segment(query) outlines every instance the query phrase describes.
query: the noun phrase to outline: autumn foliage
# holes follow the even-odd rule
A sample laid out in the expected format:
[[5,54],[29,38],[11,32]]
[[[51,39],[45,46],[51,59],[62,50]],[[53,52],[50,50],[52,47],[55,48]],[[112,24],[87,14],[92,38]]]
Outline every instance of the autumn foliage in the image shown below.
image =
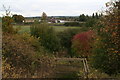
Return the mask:
[[120,18],[120,1],[114,1],[116,2],[111,2],[107,3],[107,6],[108,8],[106,12],[107,15],[103,16],[103,18],[100,22],[98,26],[102,28],[98,29],[98,35],[95,42],[94,46],[94,50],[93,61],[92,63],[95,68],[99,69],[104,72],[110,75],[115,74],[119,74],[120,72],[120,20],[119,22]]
[[14,29],[12,23],[13,23],[13,19],[12,18],[8,16],[4,16],[2,19],[2,31],[5,33],[14,33],[15,30]]
[[75,52],[76,53],[82,57],[88,57],[89,56],[91,52],[92,46],[93,41],[94,31],[90,30],[90,31],[80,33],[74,36],[72,40],[72,47]]
[[29,35],[30,34],[20,34],[22,35],[16,34],[4,34],[3,37],[3,41],[2,46],[3,44],[2,48],[3,46],[2,55],[2,62],[3,60],[2,68],[2,72],[3,78],[26,78],[26,77],[28,78],[35,77],[39,78],[44,77],[48,75],[51,75],[49,74],[53,72],[51,72],[53,68],[52,69],[53,64],[51,63],[54,63],[54,58],[52,57],[47,56],[46,54],[47,54],[43,47],[39,45],[41,44],[40,43],[38,39],[34,37]]

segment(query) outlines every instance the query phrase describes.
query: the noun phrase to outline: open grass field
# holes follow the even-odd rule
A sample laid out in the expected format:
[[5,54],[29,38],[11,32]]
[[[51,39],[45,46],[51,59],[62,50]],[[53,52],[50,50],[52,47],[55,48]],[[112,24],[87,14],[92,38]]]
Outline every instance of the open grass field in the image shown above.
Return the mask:
[[[56,32],[60,32],[68,29],[80,29],[82,27],[71,26],[65,27],[67,26],[49,26],[54,28]],[[23,32],[29,33],[30,31],[30,25],[15,25],[14,28],[18,28],[19,29],[19,33],[25,33]]]
[[69,29],[80,29],[82,27],[71,26],[65,27],[67,26],[51,26],[58,32],[59,32]]
[[14,28],[18,28],[20,30],[17,32],[21,33],[25,33],[23,32],[30,33],[30,25],[16,25],[18,26],[14,26]]

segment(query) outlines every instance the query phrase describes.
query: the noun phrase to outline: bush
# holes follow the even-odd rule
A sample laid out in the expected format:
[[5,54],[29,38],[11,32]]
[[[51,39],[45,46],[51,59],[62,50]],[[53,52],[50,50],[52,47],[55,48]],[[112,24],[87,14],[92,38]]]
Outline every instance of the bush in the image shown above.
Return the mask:
[[113,40],[110,36],[112,35],[108,33],[105,33],[101,32],[100,35],[102,36],[97,37],[95,42],[93,51],[94,55],[92,57],[92,63],[93,67],[102,71],[103,72],[107,73],[109,75],[115,74],[115,75],[119,73],[120,71],[120,67],[119,69],[120,61],[119,63],[120,57],[118,51],[115,46],[117,46],[117,44],[110,43],[114,41],[111,41],[111,39]]
[[62,23],[53,23],[52,27],[53,26],[64,26],[64,24]]
[[9,16],[5,16],[3,17],[2,18],[2,31],[5,33],[16,33],[17,31],[13,28],[13,24],[11,24],[15,21]]
[[64,50],[65,49],[66,49],[69,55],[72,56],[71,46],[72,44],[71,40],[73,36],[79,32],[81,30],[77,29],[69,29],[62,32],[60,32],[59,31],[58,36],[60,39],[60,43]]
[[120,17],[120,15],[118,15],[119,10],[118,7],[120,5],[120,1],[116,2],[115,0],[115,2],[111,2],[109,6],[108,5],[109,10],[108,8],[106,15],[107,13],[107,15],[103,17],[103,18],[100,22],[99,24],[101,28],[98,29],[98,35],[95,42],[97,42],[93,45],[95,45],[93,52],[94,52],[92,63],[94,68],[95,67],[97,69],[99,69],[104,72],[111,76],[112,75],[116,75],[120,73],[120,47],[119,49],[120,45],[119,46],[120,42],[120,26],[119,28],[120,23],[119,25],[120,22],[118,21]]
[[35,23],[32,22],[24,22],[24,25],[31,25]]
[[[25,69],[25,71],[26,71],[30,70],[30,66],[32,61],[34,61],[34,59],[32,55],[35,55],[34,48],[29,45],[29,44],[25,42],[26,41],[19,36],[17,35],[3,35],[3,49],[2,47],[3,51],[2,53],[3,57],[3,60],[6,60],[6,64],[10,64],[9,65],[14,67],[19,70],[21,67],[21,69]],[[10,76],[11,73],[7,73],[10,75],[6,77],[12,77],[12,75]],[[4,75],[6,72],[3,74]],[[19,38],[16,38],[17,37]]]
[[95,32],[91,31],[86,31],[88,32],[83,32],[75,35],[72,40],[72,48],[73,50],[76,54],[75,55],[83,57],[88,57],[91,53],[92,48],[93,36],[94,36],[93,33]]
[[40,39],[41,45],[45,47],[48,51],[53,52],[59,51],[60,46],[59,39],[56,34],[55,30],[51,27],[49,27],[49,25],[45,23],[40,23],[42,24],[36,24],[32,25],[30,29],[31,31],[31,35],[32,35],[38,38],[40,37]]
[[85,24],[86,27],[94,27],[97,23],[97,19],[92,19],[92,18],[88,20]]
[[[18,65],[24,68],[26,66],[25,62],[28,63],[26,62],[31,62],[32,58],[33,57],[31,56],[35,54],[34,49],[35,48],[31,47],[28,43],[26,43],[24,39],[21,39],[21,37],[17,35],[3,35],[3,54],[4,58],[8,58],[8,61],[12,62],[13,67],[14,66],[17,66]],[[16,63],[14,60],[15,58],[15,60],[20,62]],[[15,56],[20,56],[18,58]],[[27,64],[30,65],[30,63]],[[24,65],[19,65],[21,64],[22,64]],[[23,59],[26,58],[25,60]],[[16,38],[17,37],[19,38]]]
[[65,21],[64,26],[80,26],[80,23],[78,22],[66,22]]
[[14,22],[19,24],[23,23],[23,21],[25,18],[21,15],[14,14],[12,17],[14,20]]
[[[50,59],[50,57],[46,55],[45,56],[46,52],[42,46],[40,46],[40,43],[38,39],[33,37],[28,34],[24,34],[20,35],[16,34],[17,35],[5,34],[3,36],[3,40],[2,55],[4,63],[3,64],[3,77],[6,78],[25,78],[26,75],[28,78],[34,76],[36,72],[38,76],[37,77],[39,78],[44,77],[40,74],[44,73],[44,76],[49,75],[49,72],[50,74],[52,69],[50,69],[52,66],[53,61],[52,56]],[[8,66],[6,69],[6,65]],[[41,71],[41,69],[43,70],[45,71]]]

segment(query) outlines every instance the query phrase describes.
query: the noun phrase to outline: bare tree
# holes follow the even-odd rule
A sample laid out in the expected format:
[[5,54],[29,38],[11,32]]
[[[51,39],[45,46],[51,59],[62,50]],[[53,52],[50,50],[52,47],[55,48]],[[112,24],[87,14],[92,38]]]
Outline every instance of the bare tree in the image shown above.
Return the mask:
[[4,4],[3,7],[4,11],[5,9],[5,16],[10,16],[11,11],[10,10],[10,5],[7,9]]

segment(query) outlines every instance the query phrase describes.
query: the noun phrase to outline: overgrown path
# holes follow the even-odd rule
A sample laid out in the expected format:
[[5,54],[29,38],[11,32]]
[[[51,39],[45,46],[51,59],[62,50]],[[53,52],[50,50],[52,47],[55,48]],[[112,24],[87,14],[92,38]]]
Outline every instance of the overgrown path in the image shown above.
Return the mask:
[[56,63],[55,72],[53,76],[51,77],[64,78],[74,78],[83,77],[87,77],[87,75],[89,71],[88,66],[86,62],[86,59],[84,58],[56,58]]

